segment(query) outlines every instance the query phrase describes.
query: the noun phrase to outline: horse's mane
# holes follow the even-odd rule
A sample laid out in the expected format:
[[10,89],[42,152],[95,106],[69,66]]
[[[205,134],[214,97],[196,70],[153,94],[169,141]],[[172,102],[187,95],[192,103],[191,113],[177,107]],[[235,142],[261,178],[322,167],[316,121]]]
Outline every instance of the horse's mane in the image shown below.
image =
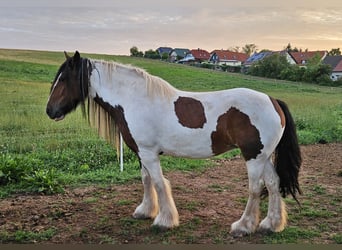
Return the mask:
[[[98,74],[102,80],[107,79],[111,82],[111,80],[120,69],[126,70],[130,73],[134,74],[143,78],[147,92],[147,97],[152,98],[158,96],[169,99],[176,93],[176,89],[164,80],[158,77],[152,75],[148,73],[144,70],[140,68],[129,65],[125,65],[115,62],[111,61],[111,62],[100,60],[91,60],[92,63],[95,64],[95,70],[92,74]],[[95,128],[100,136],[102,137],[116,148],[118,159],[120,156],[120,133],[117,125],[114,120],[107,111],[106,111],[92,98],[88,98],[88,120],[91,127]],[[102,70],[96,69],[99,64]],[[104,76],[100,74],[106,74]],[[131,84],[137,84],[135,82]],[[129,82],[126,84],[130,84]]]
[[88,121],[91,127],[96,129],[98,133],[99,136],[103,138],[108,142],[115,147],[117,154],[118,160],[120,156],[120,132],[116,123],[113,117],[103,108],[96,102],[95,102],[93,98],[88,98]]
[[[166,81],[156,76],[150,74],[145,70],[141,68],[130,65],[126,65],[111,61],[95,60],[91,61],[100,65],[105,73],[106,71],[106,76],[110,81],[114,77],[117,72],[121,69],[127,70],[127,72],[131,73],[136,76],[141,77],[145,80],[145,87],[147,91],[148,96],[153,98],[155,96],[160,96],[164,98],[170,98],[176,93],[176,89]],[[136,84],[136,82],[128,83],[126,84]]]

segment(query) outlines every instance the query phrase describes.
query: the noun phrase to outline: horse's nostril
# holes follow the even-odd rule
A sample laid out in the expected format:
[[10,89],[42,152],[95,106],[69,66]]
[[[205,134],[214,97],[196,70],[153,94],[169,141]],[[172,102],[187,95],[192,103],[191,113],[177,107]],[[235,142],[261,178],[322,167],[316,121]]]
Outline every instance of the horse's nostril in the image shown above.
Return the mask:
[[46,109],[47,116],[48,114],[50,117],[51,111],[49,107],[48,106]]
[[55,114],[54,109],[50,107],[47,107],[46,110],[47,115],[52,119],[54,118]]

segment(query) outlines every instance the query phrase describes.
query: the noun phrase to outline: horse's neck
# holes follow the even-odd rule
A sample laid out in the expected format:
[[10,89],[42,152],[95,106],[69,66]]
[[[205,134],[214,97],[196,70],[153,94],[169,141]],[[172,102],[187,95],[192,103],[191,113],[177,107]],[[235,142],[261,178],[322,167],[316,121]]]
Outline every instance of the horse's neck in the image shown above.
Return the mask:
[[105,100],[111,101],[112,100],[118,103],[121,103],[136,93],[143,94],[143,92],[146,92],[146,85],[143,83],[146,81],[142,74],[141,74],[133,68],[123,66],[119,64],[97,61],[94,62],[94,67],[91,78],[91,87],[90,96],[93,97],[99,96]]

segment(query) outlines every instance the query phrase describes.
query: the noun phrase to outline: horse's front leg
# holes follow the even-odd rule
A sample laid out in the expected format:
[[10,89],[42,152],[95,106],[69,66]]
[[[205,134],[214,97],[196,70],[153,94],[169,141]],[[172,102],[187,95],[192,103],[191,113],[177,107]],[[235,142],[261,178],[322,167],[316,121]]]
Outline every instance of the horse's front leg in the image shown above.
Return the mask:
[[146,168],[142,165],[141,168],[142,181],[144,189],[143,201],[142,202],[136,209],[133,215],[134,218],[141,219],[155,218],[157,215],[159,210],[158,203],[158,198],[153,184],[149,173]]
[[169,181],[164,178],[162,172],[160,165],[159,157],[154,155],[148,154],[140,155],[141,162],[148,172],[157,194],[158,198],[159,212],[156,217],[153,223],[153,226],[156,226],[162,229],[167,229],[172,228],[179,225],[179,216],[173,199],[170,185]]

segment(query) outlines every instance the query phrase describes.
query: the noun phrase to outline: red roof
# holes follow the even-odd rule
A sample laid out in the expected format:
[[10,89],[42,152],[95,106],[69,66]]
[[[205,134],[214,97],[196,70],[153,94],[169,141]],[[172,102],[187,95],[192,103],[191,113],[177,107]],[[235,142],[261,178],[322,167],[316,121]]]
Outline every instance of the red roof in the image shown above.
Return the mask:
[[336,66],[333,70],[333,72],[342,72],[342,59]]
[[194,56],[195,59],[200,60],[208,60],[210,57],[210,53],[208,51],[200,49],[193,49],[189,52]]
[[316,55],[317,55],[318,53],[322,60],[323,59],[327,53],[326,51],[312,51],[308,52],[290,52],[290,54],[297,64],[306,64],[307,60],[312,58]]
[[237,61],[244,62],[248,59],[248,55],[244,53],[230,51],[228,50],[213,50],[211,54],[217,53],[216,54],[219,58],[220,61]]

